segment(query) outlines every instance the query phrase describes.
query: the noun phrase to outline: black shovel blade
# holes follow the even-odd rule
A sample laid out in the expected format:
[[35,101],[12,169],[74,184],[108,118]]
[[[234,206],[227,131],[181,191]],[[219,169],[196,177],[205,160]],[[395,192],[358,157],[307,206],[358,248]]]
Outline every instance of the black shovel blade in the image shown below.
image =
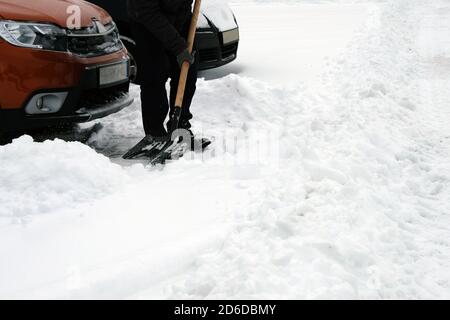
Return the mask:
[[187,130],[178,130],[172,136],[160,137],[154,137],[149,135],[144,138],[122,157],[127,160],[138,158],[142,159],[144,158],[149,160],[151,165],[163,164],[168,160],[176,160],[183,156],[186,152],[190,151],[201,152],[211,144],[210,140],[204,138],[200,139],[193,139]]
[[164,164],[168,160],[174,160],[179,158],[183,156],[186,151],[187,153],[187,143],[181,143],[177,140],[173,141],[174,140],[170,140],[156,146],[156,147],[150,150],[146,154],[146,158],[148,158],[151,165]]
[[199,139],[194,139],[188,142],[181,140],[174,142],[166,146],[159,152],[153,153],[148,156],[151,165],[164,164],[169,160],[177,160],[184,156],[188,151],[197,152],[203,152],[212,142],[211,140],[204,138]]
[[142,156],[148,153],[149,151],[158,148],[164,141],[164,143],[168,141],[168,139],[164,137],[165,138],[157,138],[150,135],[147,135],[126,153],[123,157],[123,159],[129,160],[134,159],[137,157]]
[[138,158],[144,158],[150,160],[151,163],[164,163],[167,159],[171,158],[172,153],[177,152],[178,139],[172,140],[170,136],[162,137],[154,137],[150,135],[147,135],[132,148],[123,156],[123,159],[130,160]]

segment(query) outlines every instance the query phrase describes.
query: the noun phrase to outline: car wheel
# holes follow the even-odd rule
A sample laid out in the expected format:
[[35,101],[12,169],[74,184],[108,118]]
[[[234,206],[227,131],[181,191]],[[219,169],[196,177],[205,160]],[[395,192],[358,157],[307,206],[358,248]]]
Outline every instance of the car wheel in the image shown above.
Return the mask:
[[127,49],[130,61],[130,78],[131,82],[137,84],[138,82],[138,64],[136,58],[137,51],[136,50],[136,44],[134,40],[128,37],[122,36],[121,35],[121,39]]

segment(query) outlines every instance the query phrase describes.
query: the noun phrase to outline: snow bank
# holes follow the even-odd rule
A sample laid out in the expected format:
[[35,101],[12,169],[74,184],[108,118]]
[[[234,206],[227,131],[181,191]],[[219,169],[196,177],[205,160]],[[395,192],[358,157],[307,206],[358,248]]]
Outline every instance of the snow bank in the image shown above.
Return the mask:
[[0,146],[0,184],[1,188],[0,197],[0,218],[29,218],[34,215],[55,212],[65,209],[70,209],[90,202],[117,191],[123,183],[127,182],[129,178],[120,166],[111,163],[108,158],[98,155],[95,151],[84,145],[77,143],[67,143],[60,140],[35,143],[31,137],[24,136],[5,146]]

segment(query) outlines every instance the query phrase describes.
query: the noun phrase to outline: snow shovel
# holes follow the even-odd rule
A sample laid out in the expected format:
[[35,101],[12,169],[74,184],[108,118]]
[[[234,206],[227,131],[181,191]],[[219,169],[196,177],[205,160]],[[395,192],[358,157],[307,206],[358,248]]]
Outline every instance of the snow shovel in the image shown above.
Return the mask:
[[[163,163],[167,160],[172,159],[173,155],[181,156],[186,150],[186,144],[181,145],[178,138],[182,137],[184,141],[190,140],[188,144],[191,144],[190,137],[183,137],[183,130],[178,130],[182,110],[187,78],[190,67],[190,63],[186,61],[182,65],[180,75],[179,82],[173,115],[171,119],[171,128],[169,128],[169,133],[167,137],[153,137],[149,135],[145,137],[134,147],[123,156],[124,159],[132,159],[138,156],[144,156],[149,158],[151,164]],[[194,8],[188,36],[188,48],[190,53],[192,53],[194,44],[197,26],[201,5],[201,0],[195,0]],[[200,142],[200,147],[204,149],[207,146]]]

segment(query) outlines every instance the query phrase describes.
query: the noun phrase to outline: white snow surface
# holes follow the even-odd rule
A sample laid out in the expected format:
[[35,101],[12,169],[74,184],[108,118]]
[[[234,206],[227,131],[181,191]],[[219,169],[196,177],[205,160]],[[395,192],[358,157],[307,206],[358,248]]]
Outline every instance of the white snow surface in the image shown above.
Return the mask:
[[252,2],[238,2],[230,4],[236,16],[240,30],[239,59],[235,62],[224,67],[203,72],[202,76],[209,80],[219,78],[231,73],[243,76],[254,78],[277,85],[290,86],[297,86],[299,81],[306,80],[310,82],[318,75],[322,73],[330,57],[336,56],[343,51],[369,16],[377,12],[378,7],[368,3],[347,4],[335,3],[319,3],[312,1],[304,1],[299,4],[267,1],[256,5]]
[[[240,73],[199,82],[193,109],[196,116],[194,125],[205,134],[216,137],[215,153],[204,159],[187,157],[164,168],[124,162],[118,158],[142,136],[138,87],[131,88],[137,102],[129,109],[101,121],[106,128],[93,137],[88,146],[56,140],[36,143],[27,135],[0,149],[0,298],[108,298],[131,299],[166,298],[208,299],[279,298],[381,299],[450,298],[450,165],[449,130],[450,112],[448,108],[450,80],[450,2],[442,0],[371,1],[364,19],[358,27],[349,29],[341,48],[319,63],[321,71],[288,84]],[[269,151],[271,161],[245,161],[245,147],[229,151],[222,143],[224,134],[235,133],[244,143],[252,141],[254,132],[273,134],[277,141]],[[244,2],[236,6],[274,6],[279,10],[310,10],[314,4],[318,14],[336,7],[336,3],[324,2],[316,4],[291,1],[287,4]],[[273,64],[290,62],[274,59],[259,46],[252,51]],[[293,66],[291,79],[305,70]],[[291,20],[275,26],[281,30],[291,25]]]

